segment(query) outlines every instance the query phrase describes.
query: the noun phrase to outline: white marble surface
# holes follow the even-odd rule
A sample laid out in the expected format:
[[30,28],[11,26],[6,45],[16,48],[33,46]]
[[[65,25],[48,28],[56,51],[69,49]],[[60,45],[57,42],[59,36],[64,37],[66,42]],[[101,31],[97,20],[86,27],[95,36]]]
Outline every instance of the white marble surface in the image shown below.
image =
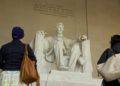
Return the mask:
[[101,86],[101,81],[103,80],[92,78],[92,71],[93,73],[91,58],[90,44],[90,40],[87,39],[87,36],[83,35],[73,40],[65,37],[63,33],[64,29],[64,27],[63,23],[58,23],[56,27],[56,34],[54,37],[48,36],[46,38],[45,32],[42,30],[38,31],[34,39],[30,44],[37,58],[37,68],[41,78],[41,86]]
[[34,54],[36,55],[37,59],[37,66],[39,73],[47,73],[51,70],[60,70],[65,71],[63,70],[74,72],[88,73],[92,74],[92,64],[91,59],[90,44],[90,40],[87,39],[87,36],[83,35],[79,36],[78,38],[73,40],[65,37],[63,33],[64,29],[64,27],[63,23],[58,23],[56,26],[56,33],[55,37],[47,36],[46,38],[45,34],[46,32],[42,30],[41,30],[37,32],[34,39],[30,44],[33,50],[34,50]]
[[[47,74],[42,74],[40,75],[41,79],[41,86],[101,86],[102,79],[98,79],[92,78],[91,74],[87,73],[81,73],[77,72],[79,73],[64,71],[60,71],[52,70],[51,73],[50,73],[46,75]],[[35,86],[35,85],[36,84],[32,85]]]

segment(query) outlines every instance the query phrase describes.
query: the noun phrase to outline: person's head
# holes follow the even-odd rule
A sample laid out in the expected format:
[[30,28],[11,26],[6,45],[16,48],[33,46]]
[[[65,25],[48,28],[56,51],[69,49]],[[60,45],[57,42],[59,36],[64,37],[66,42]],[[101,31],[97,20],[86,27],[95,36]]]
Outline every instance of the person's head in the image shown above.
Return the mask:
[[24,36],[24,30],[20,27],[13,27],[12,32],[12,38],[15,39],[22,39]]
[[111,41],[110,44],[111,42],[111,47],[113,47],[116,43],[120,43],[120,35],[114,35],[111,37]]
[[63,23],[58,23],[56,27],[57,33],[62,33],[64,31],[64,27]]

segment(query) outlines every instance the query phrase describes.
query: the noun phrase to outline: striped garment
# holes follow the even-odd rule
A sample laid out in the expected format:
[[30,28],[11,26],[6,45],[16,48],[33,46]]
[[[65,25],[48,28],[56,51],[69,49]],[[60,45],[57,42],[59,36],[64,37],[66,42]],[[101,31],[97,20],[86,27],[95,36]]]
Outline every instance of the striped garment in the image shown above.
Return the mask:
[[20,76],[19,78],[20,74],[20,71],[4,71],[0,73],[0,86],[27,86],[27,85],[23,83],[21,84],[20,85],[19,80]]

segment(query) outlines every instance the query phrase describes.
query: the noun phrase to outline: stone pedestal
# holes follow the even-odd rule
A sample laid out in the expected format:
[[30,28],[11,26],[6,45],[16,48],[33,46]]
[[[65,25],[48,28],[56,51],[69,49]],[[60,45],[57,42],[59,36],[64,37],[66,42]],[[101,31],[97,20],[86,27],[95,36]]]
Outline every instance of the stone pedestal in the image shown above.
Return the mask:
[[101,84],[102,80],[100,79],[98,79],[92,78],[91,74],[84,73],[70,72],[66,71],[68,72],[64,71],[60,71],[52,70],[48,75],[44,74],[39,75],[41,76],[41,86],[101,86]]

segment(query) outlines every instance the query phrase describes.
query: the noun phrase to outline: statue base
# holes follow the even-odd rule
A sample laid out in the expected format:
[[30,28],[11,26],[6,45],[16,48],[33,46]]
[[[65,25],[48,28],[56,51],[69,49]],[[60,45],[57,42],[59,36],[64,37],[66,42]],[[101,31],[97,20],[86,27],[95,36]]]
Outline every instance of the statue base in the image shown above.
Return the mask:
[[[53,70],[48,74],[41,74],[40,76],[41,82],[41,86],[101,86],[102,79],[98,79],[92,78],[91,74],[85,73],[73,72],[63,71],[59,71]],[[35,86],[37,85],[32,85]]]

